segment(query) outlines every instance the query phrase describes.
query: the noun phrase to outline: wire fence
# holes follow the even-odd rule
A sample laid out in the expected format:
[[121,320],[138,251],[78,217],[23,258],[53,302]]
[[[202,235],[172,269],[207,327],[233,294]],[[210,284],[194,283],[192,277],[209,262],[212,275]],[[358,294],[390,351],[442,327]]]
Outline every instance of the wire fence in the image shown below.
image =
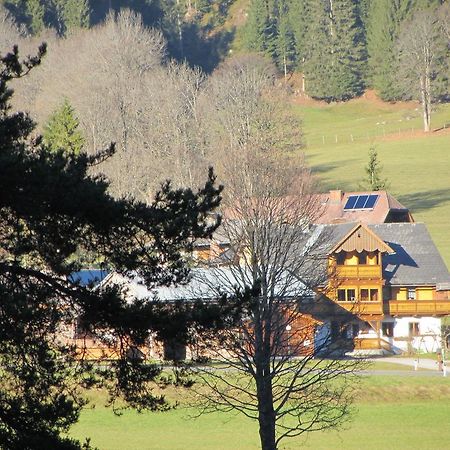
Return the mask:
[[[369,131],[353,133],[346,132],[330,134],[306,134],[305,136],[306,142],[308,147],[315,147],[346,144],[359,143],[363,142],[368,143],[384,138],[393,140],[423,132],[423,128],[418,126],[404,127],[395,128],[391,126],[382,126]],[[432,131],[437,131],[450,128],[450,122],[447,122]]]

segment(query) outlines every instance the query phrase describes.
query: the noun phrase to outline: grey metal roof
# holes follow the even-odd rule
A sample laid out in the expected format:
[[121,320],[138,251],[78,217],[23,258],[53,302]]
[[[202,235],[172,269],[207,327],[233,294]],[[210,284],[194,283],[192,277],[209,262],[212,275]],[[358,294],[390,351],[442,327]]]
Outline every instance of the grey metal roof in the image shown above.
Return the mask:
[[424,223],[393,223],[391,224],[383,224],[369,225],[368,227],[373,231],[391,247],[396,252],[392,254],[383,255],[383,275],[385,280],[392,285],[436,285],[450,282],[450,274]]
[[[244,268],[223,267],[192,268],[186,282],[175,286],[160,286],[149,290],[137,275],[125,276],[113,272],[104,280],[103,285],[118,284],[126,287],[126,297],[130,299],[153,299],[168,302],[180,300],[194,301],[199,300],[216,300],[222,295],[234,296],[237,291],[252,287],[252,274]],[[275,296],[290,298],[313,295],[312,291],[293,275],[286,271],[278,277],[274,292]]]
[[[405,286],[436,285],[438,290],[450,285],[450,274],[424,223],[385,223],[381,224],[365,225],[370,229],[394,250],[395,254],[383,254],[383,277],[389,285],[398,286]],[[320,225],[322,233],[326,233],[327,237],[325,240],[328,252],[332,249],[334,245],[353,229],[358,224],[354,223]]]

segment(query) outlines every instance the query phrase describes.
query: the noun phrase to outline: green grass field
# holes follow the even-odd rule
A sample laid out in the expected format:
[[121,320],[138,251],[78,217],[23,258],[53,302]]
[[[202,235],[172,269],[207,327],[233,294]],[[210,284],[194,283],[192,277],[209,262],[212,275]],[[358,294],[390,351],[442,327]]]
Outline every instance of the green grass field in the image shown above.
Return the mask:
[[[448,422],[450,411],[450,378],[383,376],[364,377],[361,382],[359,398],[355,405],[353,419],[345,425],[343,430],[317,433],[283,442],[281,449],[294,449],[298,448],[316,449],[390,449],[394,450],[410,449],[433,450],[446,449],[450,440],[450,428]],[[117,417],[109,410],[100,405],[102,396],[98,394],[95,399],[97,407],[83,412],[80,423],[74,427],[72,434],[78,437],[91,436],[92,443],[101,449],[116,450],[137,450],[154,449],[163,450],[192,449],[249,450],[258,448],[257,423],[238,415],[228,414],[213,414],[194,419],[190,417],[194,411],[183,408],[164,413],[139,413],[128,411],[121,417]]]
[[346,190],[358,190],[358,186],[365,174],[363,168],[367,165],[369,148],[375,145],[383,168],[382,176],[387,178],[390,184],[389,191],[411,210],[416,221],[425,222],[446,263],[450,268],[450,129],[441,129],[445,125],[450,128],[450,105],[441,105],[432,118],[432,128],[441,130],[432,132],[427,135],[421,132],[421,124],[420,111],[416,110],[417,105],[408,104],[398,105],[389,105],[376,100],[360,98],[346,103],[334,104],[294,104],[294,109],[302,119],[305,136],[307,160],[321,180],[323,190],[336,188]]

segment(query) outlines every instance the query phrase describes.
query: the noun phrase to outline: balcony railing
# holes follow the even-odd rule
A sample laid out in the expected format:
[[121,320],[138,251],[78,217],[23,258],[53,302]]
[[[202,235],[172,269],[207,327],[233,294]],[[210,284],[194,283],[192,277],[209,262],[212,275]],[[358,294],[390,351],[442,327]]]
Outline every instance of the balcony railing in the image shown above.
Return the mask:
[[401,301],[395,300],[389,300],[389,314],[396,316],[403,315],[446,315],[450,314],[450,300],[405,300]]
[[381,266],[375,265],[357,265],[353,266],[349,265],[336,265],[336,275],[338,278],[347,279],[351,278],[360,279],[368,279],[381,278],[382,275],[381,270]]
[[352,313],[359,315],[369,314],[370,315],[379,315],[383,314],[383,304],[380,302],[351,302],[345,301],[347,302],[336,302],[339,306]]

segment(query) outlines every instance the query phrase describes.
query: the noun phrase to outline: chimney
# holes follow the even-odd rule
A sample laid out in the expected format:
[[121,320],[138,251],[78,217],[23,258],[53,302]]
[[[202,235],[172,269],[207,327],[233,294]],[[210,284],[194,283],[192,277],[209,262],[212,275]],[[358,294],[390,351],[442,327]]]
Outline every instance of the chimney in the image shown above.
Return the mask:
[[330,202],[330,204],[340,204],[342,200],[343,194],[344,193],[340,190],[330,190],[329,196]]

